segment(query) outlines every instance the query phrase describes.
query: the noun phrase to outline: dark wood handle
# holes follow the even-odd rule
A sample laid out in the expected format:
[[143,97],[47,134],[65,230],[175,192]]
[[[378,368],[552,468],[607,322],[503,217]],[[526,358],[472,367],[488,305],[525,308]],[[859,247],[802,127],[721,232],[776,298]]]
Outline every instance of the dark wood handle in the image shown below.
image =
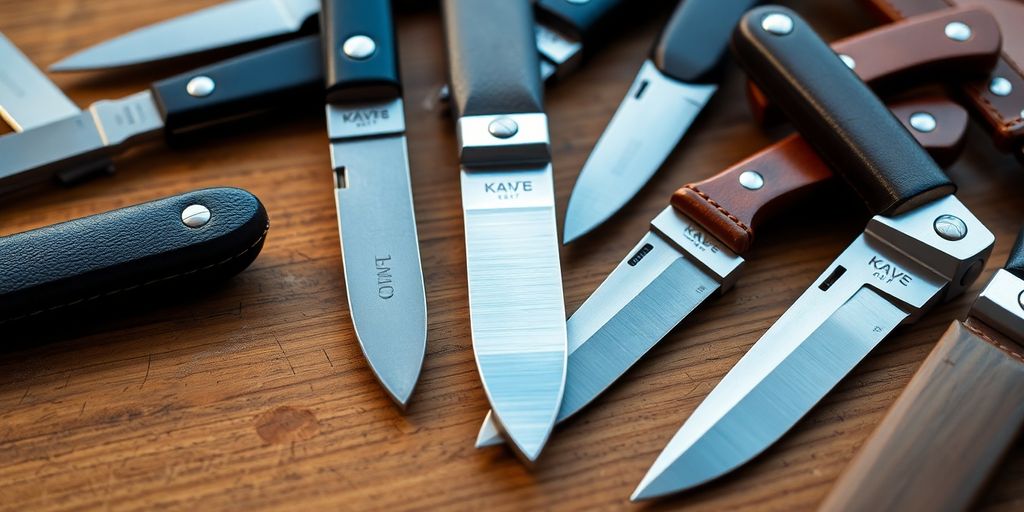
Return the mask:
[[320,22],[325,64],[324,68],[328,102],[359,101],[398,98],[401,94],[398,67],[397,46],[391,11],[391,0],[322,0]]
[[957,321],[950,327],[873,433],[841,475],[820,508],[825,511],[903,510],[954,511],[966,510],[1022,427],[1024,416],[1024,357],[1020,348],[990,328],[972,320],[965,325]]
[[[997,62],[1003,44],[997,21],[988,11],[978,8],[959,8],[945,10],[909,18],[849,37],[830,44],[834,51],[847,57],[857,75],[874,88],[906,83],[959,82],[982,76],[990,72]],[[784,116],[753,83],[748,83],[748,96],[755,119],[765,125],[780,121]],[[948,37],[945,32],[949,23],[962,23],[971,28],[971,37],[964,41]]]
[[[799,135],[795,134],[706,180],[684,186],[673,195],[672,204],[711,233],[737,253],[748,251],[754,240],[754,229],[776,212],[823,186],[834,175],[811,148]],[[967,111],[946,98],[930,97],[901,102],[891,107],[893,112],[923,146],[938,160],[947,165],[954,161],[962,148],[968,122]],[[926,113],[934,117],[936,124],[932,131],[925,132],[909,127],[912,115]],[[740,176],[747,171],[757,172],[764,183],[760,189],[752,190],[745,188],[740,181]]]

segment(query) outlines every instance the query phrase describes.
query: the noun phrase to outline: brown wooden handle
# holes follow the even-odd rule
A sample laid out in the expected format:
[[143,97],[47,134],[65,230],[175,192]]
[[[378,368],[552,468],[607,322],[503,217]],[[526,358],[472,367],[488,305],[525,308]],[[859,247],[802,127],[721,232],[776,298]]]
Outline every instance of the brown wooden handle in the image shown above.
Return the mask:
[[966,509],[982,487],[1024,423],[1024,357],[1020,347],[983,324],[969,320],[966,325],[956,322],[950,327],[873,433],[841,475],[820,508],[824,511],[901,510],[957,511]]
[[[846,57],[859,77],[874,88],[897,82],[913,81],[917,83],[960,81],[973,77],[982,76],[992,70],[997,61],[1002,43],[997,21],[988,11],[978,8],[961,8],[945,10],[913,17],[852,36],[830,44],[836,52]],[[748,97],[755,119],[762,124],[771,124],[783,121],[784,117],[756,85],[748,81]],[[963,23],[970,27],[971,37],[965,41],[954,40],[945,34],[947,25],[954,22]]]
[[[798,134],[794,134],[710,178],[700,182],[686,185],[675,192],[671,200],[672,205],[699,224],[737,253],[745,253],[754,241],[754,228],[777,211],[823,186],[834,175],[814,151]],[[962,107],[943,97],[928,97],[904,101],[890,106],[896,116],[941,165],[948,165],[955,159],[962,147],[968,121],[968,114]],[[936,120],[934,130],[924,132],[910,127],[911,116],[923,113],[930,115]],[[741,178],[748,171],[757,173],[762,183],[761,188],[753,189],[745,187]]]

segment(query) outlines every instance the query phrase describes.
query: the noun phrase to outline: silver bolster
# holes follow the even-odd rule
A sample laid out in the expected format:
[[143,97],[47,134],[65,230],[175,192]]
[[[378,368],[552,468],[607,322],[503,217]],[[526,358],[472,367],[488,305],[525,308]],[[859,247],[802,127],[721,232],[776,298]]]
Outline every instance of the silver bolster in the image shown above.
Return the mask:
[[651,223],[652,228],[667,239],[706,272],[717,277],[721,284],[720,293],[728,290],[734,283],[745,260],[726,247],[715,237],[694,223],[684,214],[669,205]]
[[1005,334],[1018,341],[1024,341],[1024,281],[1003,269],[999,269],[995,273],[972,307],[971,314]]
[[329,140],[358,138],[400,134],[405,132],[404,107],[402,98],[372,103],[346,104],[328,104],[326,108]]
[[537,24],[535,32],[536,38],[536,44],[538,51],[544,58],[563,70],[570,70],[578,66],[581,57],[582,43],[571,39],[556,31],[542,24]]
[[547,117],[544,113],[524,113],[520,114],[471,116],[461,117],[457,123],[456,129],[460,150],[460,161],[467,167],[484,166],[505,166],[543,164],[551,161]]
[[146,137],[160,131],[164,125],[163,119],[149,90],[115,100],[104,100],[98,101],[89,107],[89,111],[93,118],[104,147],[117,146],[130,139]]

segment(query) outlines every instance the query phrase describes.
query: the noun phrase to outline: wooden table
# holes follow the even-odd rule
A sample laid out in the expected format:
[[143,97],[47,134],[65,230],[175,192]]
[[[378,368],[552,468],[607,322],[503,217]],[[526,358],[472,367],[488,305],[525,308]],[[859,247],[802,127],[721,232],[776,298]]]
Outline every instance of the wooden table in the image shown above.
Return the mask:
[[[421,382],[408,411],[398,411],[375,382],[356,345],[346,307],[322,109],[315,108],[176,150],[155,145],[118,160],[119,174],[72,188],[49,187],[34,195],[1,204],[0,233],[7,234],[197,188],[222,185],[248,188],[263,200],[273,221],[268,241],[258,261],[223,288],[178,305],[115,319],[79,337],[0,355],[0,509],[368,509],[587,510],[628,508],[630,493],[676,429],[737,360],[862,227],[868,216],[852,201],[819,200],[792,211],[764,229],[735,290],[693,314],[590,408],[556,432],[537,468],[529,470],[503,448],[476,450],[472,444],[487,406],[471,353],[461,209],[453,127],[428,98],[445,76],[441,28],[434,4],[404,9],[399,21],[411,162],[430,313],[428,352]],[[960,197],[999,237],[987,272],[964,297],[940,307],[915,326],[898,330],[777,445],[748,465],[702,489],[655,503],[652,508],[710,510],[741,508],[788,510],[814,508],[952,319],[961,318],[991,271],[1002,264],[1024,215],[1024,174],[1015,159],[996,152],[982,130],[973,128],[965,155],[949,172],[961,187]],[[711,175],[773,140],[752,123],[743,97],[741,72],[732,67],[722,89],[662,171],[619,216],[597,234],[561,250],[567,309],[573,312],[638,239],[677,186]],[[630,27],[574,76],[548,90],[547,102],[553,140],[560,217],[579,168],[623,95],[668,12],[663,1],[655,17]],[[137,27],[213,4],[216,0],[36,0],[0,0],[0,29],[41,67],[76,49]],[[152,80],[189,67],[175,66],[142,71],[53,77],[79,105],[140,90]],[[823,2],[788,2],[832,39],[872,26],[855,1]],[[1024,508],[1024,447],[1018,444],[979,503],[985,510]]]

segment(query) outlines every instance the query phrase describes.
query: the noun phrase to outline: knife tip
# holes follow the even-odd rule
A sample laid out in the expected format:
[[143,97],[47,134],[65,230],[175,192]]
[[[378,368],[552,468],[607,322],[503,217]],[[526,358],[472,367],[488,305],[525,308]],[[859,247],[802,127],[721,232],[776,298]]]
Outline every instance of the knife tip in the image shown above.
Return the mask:
[[479,430],[475,445],[475,448],[479,449],[502,444],[502,438],[500,433],[494,423],[491,412],[488,412]]

